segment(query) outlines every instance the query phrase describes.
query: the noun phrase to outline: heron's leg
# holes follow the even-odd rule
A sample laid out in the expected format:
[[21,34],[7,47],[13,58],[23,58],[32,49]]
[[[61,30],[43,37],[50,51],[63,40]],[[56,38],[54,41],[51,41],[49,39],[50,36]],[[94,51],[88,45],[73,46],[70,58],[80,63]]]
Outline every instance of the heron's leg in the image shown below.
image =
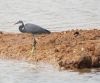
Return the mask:
[[37,44],[35,37],[34,39],[31,52],[32,55],[35,55],[36,47],[36,42]]

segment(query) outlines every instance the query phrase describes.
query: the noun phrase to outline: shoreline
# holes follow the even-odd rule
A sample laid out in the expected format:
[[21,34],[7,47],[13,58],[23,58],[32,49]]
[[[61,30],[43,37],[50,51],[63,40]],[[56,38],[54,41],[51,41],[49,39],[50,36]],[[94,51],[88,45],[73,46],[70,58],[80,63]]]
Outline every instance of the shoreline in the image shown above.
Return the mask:
[[0,58],[3,59],[11,59],[24,60],[34,62],[34,61],[37,62],[41,61],[50,63],[51,64],[59,67],[59,68],[67,70],[68,69],[76,69],[93,68],[100,68],[100,30],[95,29],[93,30],[75,30],[59,32],[53,32],[50,34],[35,35],[36,42],[36,48],[34,52],[35,53],[31,52],[33,43],[33,37],[31,34],[23,33],[6,33],[0,32]]

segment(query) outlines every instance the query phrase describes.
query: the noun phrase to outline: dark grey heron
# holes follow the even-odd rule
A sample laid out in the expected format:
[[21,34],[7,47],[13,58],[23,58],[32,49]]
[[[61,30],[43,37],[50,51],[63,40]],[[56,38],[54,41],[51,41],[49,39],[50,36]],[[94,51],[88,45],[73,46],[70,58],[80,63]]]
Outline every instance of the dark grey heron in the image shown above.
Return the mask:
[[[34,34],[50,34],[51,32],[50,31],[43,28],[37,25],[29,23],[25,24],[24,25],[23,21],[19,20],[21,21],[19,21],[16,23],[14,24],[21,24],[19,27],[19,31],[25,33],[32,33],[34,37]],[[33,41],[32,54],[33,52],[36,48],[36,42],[37,44],[35,37]]]
[[22,24],[19,26],[19,30],[24,33],[28,33],[37,34],[44,34],[42,33],[46,34],[49,34],[51,32],[37,25],[29,23],[25,24],[24,25],[23,21],[19,20],[21,21],[19,21],[16,23],[14,24]]

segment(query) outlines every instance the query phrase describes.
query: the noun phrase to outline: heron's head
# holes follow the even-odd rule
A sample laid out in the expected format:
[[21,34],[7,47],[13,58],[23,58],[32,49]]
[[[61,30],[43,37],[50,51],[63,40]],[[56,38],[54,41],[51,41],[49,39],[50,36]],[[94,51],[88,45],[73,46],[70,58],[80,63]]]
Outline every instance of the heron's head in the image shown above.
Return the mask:
[[19,20],[19,21],[14,24],[23,24],[23,21]]

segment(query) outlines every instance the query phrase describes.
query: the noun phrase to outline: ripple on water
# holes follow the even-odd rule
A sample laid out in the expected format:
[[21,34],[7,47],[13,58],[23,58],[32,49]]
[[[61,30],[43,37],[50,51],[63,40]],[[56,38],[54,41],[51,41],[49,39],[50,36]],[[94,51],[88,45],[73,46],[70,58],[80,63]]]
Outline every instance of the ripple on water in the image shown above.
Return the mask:
[[29,63],[22,61],[14,61],[4,60],[0,60],[0,83],[68,83],[66,82],[71,83],[91,83],[89,82],[94,83],[99,83],[100,81],[100,73],[99,70],[100,72],[99,68],[98,70],[91,69],[93,70],[85,70],[85,72],[81,71],[82,72],[76,72],[72,71],[74,72],[68,71],[59,71],[53,68],[51,65],[43,63]]
[[65,31],[65,30],[74,28],[75,29],[80,27],[81,29],[83,28],[87,29],[87,27],[90,28],[100,28],[100,4],[99,6],[100,0],[67,0],[61,1],[63,0],[23,0],[25,1],[21,0],[0,0],[0,18],[3,20],[0,20],[0,31],[15,32],[19,32],[17,26],[13,25],[16,21],[20,20],[24,20],[25,23],[29,22],[40,25],[41,26],[45,28],[50,30],[51,31]]

